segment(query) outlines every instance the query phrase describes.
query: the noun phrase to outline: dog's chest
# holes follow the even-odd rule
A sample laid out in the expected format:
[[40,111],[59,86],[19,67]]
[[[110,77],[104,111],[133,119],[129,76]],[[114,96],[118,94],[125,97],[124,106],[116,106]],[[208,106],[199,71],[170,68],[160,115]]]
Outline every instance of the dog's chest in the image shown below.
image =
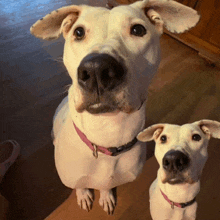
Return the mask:
[[103,156],[103,158],[100,154],[100,158],[94,160],[93,158],[86,164],[84,165],[88,167],[83,167],[80,173],[79,171],[79,175],[77,180],[76,181],[76,188],[79,187],[102,189],[107,189],[132,181],[136,178],[137,174],[137,173],[133,172],[131,168],[129,167],[125,167],[125,163],[122,162],[117,159],[107,156]]
[[[81,139],[74,128],[72,115],[69,109],[67,100],[58,107],[58,111],[55,117],[54,123],[55,139],[54,143],[55,147],[55,162],[58,173],[63,183],[70,188],[85,188],[108,189],[134,180],[141,170],[145,161],[146,149],[144,143],[137,142],[132,149],[117,156],[109,156],[98,152],[98,156],[97,160],[93,155],[93,152]],[[106,124],[102,123],[97,120],[86,120],[82,122],[83,127],[82,128],[77,124],[84,132],[87,131],[86,135],[88,139],[92,142],[102,146],[106,146],[106,141],[109,140],[109,145],[112,146],[123,144],[130,141],[136,130],[134,129],[141,129],[144,123],[140,119],[144,114],[144,108],[131,120],[127,120],[124,124],[123,119],[121,122],[124,126],[119,126],[113,116],[110,124]],[[92,131],[91,124],[95,124],[98,128],[100,123],[103,129],[99,129],[100,132]],[[111,126],[114,126],[121,131],[109,133],[105,131],[115,131]],[[126,132],[127,135],[126,140],[121,141],[119,137],[123,137],[125,135],[121,132]],[[74,123],[77,123],[77,117],[75,117]],[[87,130],[84,127],[88,125]],[[94,141],[90,139],[93,137]],[[137,119],[134,122],[133,119]],[[136,125],[135,128],[132,126]]]
[[[65,185],[71,188],[85,188],[108,189],[123,184],[127,182],[133,181],[141,171],[142,168],[145,161],[146,149],[139,143],[133,148],[129,151],[115,157],[106,155],[99,152],[97,159],[94,157],[92,151],[76,136],[71,139],[73,141],[67,141],[70,139],[65,139],[61,137],[62,142],[58,141],[56,142],[55,151],[55,160],[58,173],[61,179]],[[73,142],[77,143],[74,147]]]
[[175,206],[172,208],[171,204],[166,201],[162,195],[158,183],[158,179],[156,179],[152,184],[150,188],[150,209],[151,215],[153,220],[195,220],[197,204],[196,202],[191,205],[184,208],[180,208]]

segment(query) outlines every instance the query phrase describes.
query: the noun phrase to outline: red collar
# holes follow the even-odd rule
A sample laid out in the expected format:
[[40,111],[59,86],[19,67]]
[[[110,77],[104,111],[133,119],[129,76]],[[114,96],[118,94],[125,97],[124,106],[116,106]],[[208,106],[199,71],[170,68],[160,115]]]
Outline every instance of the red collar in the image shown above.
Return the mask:
[[188,202],[184,203],[176,203],[170,200],[162,191],[163,190],[160,190],[162,195],[163,195],[164,199],[170,204],[172,209],[174,209],[174,205],[175,206],[179,208],[185,208],[185,207],[190,205],[194,203],[196,200],[196,198],[195,198],[192,200]]
[[137,140],[136,136],[133,140],[126,144],[119,147],[111,147],[105,148],[107,147],[98,146],[90,142],[84,133],[76,126],[74,122],[73,123],[73,124],[77,133],[81,139],[93,152],[93,154],[95,158],[98,158],[98,152],[100,152],[107,155],[112,156],[116,156],[121,153],[130,150],[137,141]]

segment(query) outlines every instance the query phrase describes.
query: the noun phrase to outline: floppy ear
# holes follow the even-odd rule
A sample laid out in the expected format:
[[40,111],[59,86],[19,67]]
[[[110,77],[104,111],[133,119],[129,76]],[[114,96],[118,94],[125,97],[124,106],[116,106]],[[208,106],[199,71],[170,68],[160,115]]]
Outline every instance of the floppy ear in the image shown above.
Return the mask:
[[204,119],[204,120],[199,121],[195,122],[201,129],[203,132],[209,136],[209,138],[211,137],[220,139],[220,122],[217,121]]
[[50,40],[55,39],[59,37],[62,32],[64,36],[64,37],[70,29],[75,21],[76,21],[80,13],[82,7],[73,5],[74,6],[67,6],[54,11],[37,21],[30,29],[31,34],[32,34],[36,37],[43,39]]
[[138,134],[137,137],[138,140],[143,142],[147,142],[152,140],[156,140],[159,136],[163,130],[165,125],[166,124],[157,124],[153,125],[147,128]]
[[162,34],[163,30],[163,26],[169,31],[175,33],[181,33],[188,30],[193,27],[197,24],[200,18],[200,15],[198,15],[197,11],[189,7],[179,3],[172,0],[146,0],[142,2],[142,7],[145,11],[145,14],[148,16],[152,23],[154,23],[158,32]]

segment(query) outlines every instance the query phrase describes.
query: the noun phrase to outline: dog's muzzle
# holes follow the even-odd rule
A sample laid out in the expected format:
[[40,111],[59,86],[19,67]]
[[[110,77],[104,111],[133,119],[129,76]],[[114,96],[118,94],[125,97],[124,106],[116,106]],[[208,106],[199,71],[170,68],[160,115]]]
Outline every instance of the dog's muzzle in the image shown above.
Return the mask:
[[170,184],[175,184],[182,183],[187,181],[189,182],[191,181],[188,177],[186,178],[187,171],[190,165],[190,159],[188,155],[180,151],[176,150],[169,150],[164,156],[162,162],[163,168],[165,172],[165,178],[161,181],[164,183],[168,182]]
[[78,82],[82,89],[87,92],[90,93],[97,93],[98,96],[101,96],[106,92],[112,91],[124,82],[126,73],[122,65],[113,57],[107,54],[103,54],[93,53],[88,55],[81,61],[81,62],[78,68]]

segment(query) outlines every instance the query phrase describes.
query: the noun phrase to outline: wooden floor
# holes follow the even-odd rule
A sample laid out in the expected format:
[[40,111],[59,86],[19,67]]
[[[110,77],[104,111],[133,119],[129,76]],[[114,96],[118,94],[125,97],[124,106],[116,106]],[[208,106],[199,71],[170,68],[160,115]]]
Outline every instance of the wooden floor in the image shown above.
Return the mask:
[[[148,159],[142,173],[136,181],[124,185],[117,188],[117,206],[114,216],[107,216],[98,205],[99,192],[95,192],[96,197],[92,211],[88,213],[79,209],[76,203],[75,192],[65,187],[60,181],[54,165],[53,146],[51,142],[50,133],[52,126],[52,120],[55,109],[64,96],[71,81],[62,63],[62,53],[63,41],[59,40],[52,43],[45,43],[29,35],[29,27],[38,19],[50,11],[70,3],[70,1],[61,1],[53,0],[43,1],[39,0],[31,1],[11,1],[0,2],[0,46],[1,50],[0,57],[0,66],[2,95],[0,105],[1,120],[0,140],[15,139],[21,144],[21,155],[6,175],[0,187],[1,192],[10,202],[8,220],[38,220],[46,218],[51,212],[49,219],[59,219],[67,220],[71,219],[90,220],[96,219],[137,220],[151,219],[149,214],[148,189],[155,177],[158,166],[153,154],[154,143],[149,143],[148,148]],[[152,82],[149,91],[149,98],[147,104],[146,126],[161,122],[181,124],[205,118],[220,121],[220,69],[211,65],[197,55],[195,51],[166,35],[161,38],[162,60],[159,70]],[[198,211],[198,220],[218,220],[220,215],[220,140],[212,140],[209,145],[209,157],[203,173],[201,191],[197,198],[199,206]],[[52,213],[59,205],[61,205],[56,211]]]

